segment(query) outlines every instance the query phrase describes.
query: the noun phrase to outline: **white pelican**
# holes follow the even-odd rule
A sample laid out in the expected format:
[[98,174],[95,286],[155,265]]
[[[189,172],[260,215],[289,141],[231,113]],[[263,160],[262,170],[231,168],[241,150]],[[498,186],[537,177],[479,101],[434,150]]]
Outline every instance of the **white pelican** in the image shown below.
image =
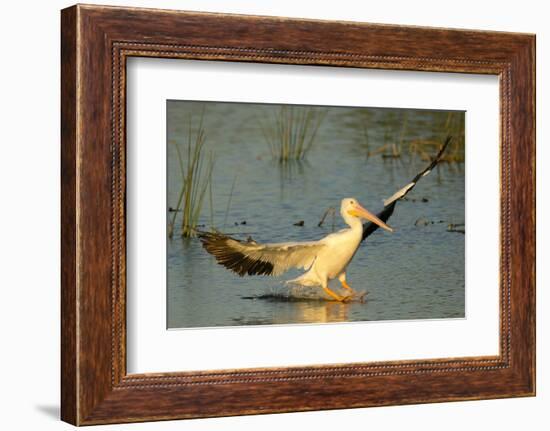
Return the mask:
[[[353,258],[359,246],[364,239],[380,227],[390,232],[394,231],[385,223],[392,214],[396,203],[413,189],[419,179],[428,174],[439,161],[452,138],[448,137],[445,143],[428,167],[414,177],[412,181],[384,202],[384,209],[376,216],[366,209],[354,198],[346,198],[341,201],[340,214],[349,227],[328,235],[318,241],[273,243],[261,244],[254,241],[241,241],[218,232],[198,232],[204,247],[219,263],[239,275],[280,275],[292,268],[303,269],[307,271],[297,278],[288,282],[309,286],[320,286],[329,296],[338,301],[347,301],[352,295],[341,296],[328,287],[328,282],[337,277],[343,288],[353,294],[353,291],[346,280],[346,269]],[[364,226],[361,220],[369,220]]]
[[360,219],[366,219],[391,232],[391,228],[376,216],[361,206],[355,198],[346,198],[341,201],[340,213],[349,228],[328,235],[318,241],[263,244],[252,242],[242,242],[227,236],[214,233],[201,233],[201,238],[207,251],[216,257],[219,263],[241,275],[279,275],[292,268],[302,268],[308,270],[304,274],[290,282],[303,285],[320,285],[326,293],[338,301],[344,301],[347,297],[340,296],[328,287],[328,281],[337,277],[341,283],[343,287],[351,291],[351,287],[346,282],[346,269],[356,252],[362,240],[363,232],[363,224]]

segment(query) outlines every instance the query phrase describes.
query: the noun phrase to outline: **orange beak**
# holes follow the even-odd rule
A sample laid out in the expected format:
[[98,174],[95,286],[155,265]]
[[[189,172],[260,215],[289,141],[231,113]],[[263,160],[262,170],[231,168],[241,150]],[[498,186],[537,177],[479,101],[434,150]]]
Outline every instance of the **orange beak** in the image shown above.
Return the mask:
[[376,224],[382,228],[390,232],[393,232],[393,229],[376,216],[366,209],[357,203],[353,205],[352,209],[348,210],[348,214],[368,220]]

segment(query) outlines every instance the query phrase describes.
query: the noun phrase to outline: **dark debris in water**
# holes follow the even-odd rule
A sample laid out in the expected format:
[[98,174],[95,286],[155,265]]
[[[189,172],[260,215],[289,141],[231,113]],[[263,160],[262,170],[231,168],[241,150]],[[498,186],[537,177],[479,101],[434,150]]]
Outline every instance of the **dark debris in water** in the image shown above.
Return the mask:
[[423,197],[418,199],[416,198],[412,198],[404,196],[404,197],[401,198],[402,200],[410,202],[415,202],[419,201],[423,203],[428,203],[429,201],[430,200],[426,197]]
[[447,229],[448,232],[453,232],[465,234],[465,224],[463,223],[460,223],[456,224],[448,224]]
[[430,224],[430,222],[427,218],[421,217],[415,221],[415,226],[426,226]]
[[441,224],[446,222],[443,220],[430,220],[424,217],[421,217],[415,221],[415,226],[426,226],[436,224]]
[[[446,230],[449,232],[453,232],[465,234],[465,223],[449,223]],[[441,224],[446,222],[443,220],[436,221],[432,221],[424,217],[419,217],[415,222],[415,226],[426,226],[436,224]]]

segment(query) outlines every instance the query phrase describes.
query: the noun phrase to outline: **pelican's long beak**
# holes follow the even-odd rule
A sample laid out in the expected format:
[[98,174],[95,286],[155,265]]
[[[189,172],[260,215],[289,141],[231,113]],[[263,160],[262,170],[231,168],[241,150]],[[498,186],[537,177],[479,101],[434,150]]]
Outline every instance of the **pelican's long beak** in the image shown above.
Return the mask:
[[352,209],[348,210],[349,214],[354,216],[363,218],[372,222],[376,224],[389,232],[393,232],[393,229],[376,216],[366,209],[357,203],[356,202]]

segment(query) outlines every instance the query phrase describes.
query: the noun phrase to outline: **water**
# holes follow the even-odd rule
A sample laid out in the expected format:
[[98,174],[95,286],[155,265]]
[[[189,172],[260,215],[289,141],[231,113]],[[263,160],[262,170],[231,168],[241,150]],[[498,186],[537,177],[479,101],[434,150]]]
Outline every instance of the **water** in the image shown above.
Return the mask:
[[[250,235],[258,242],[317,240],[332,231],[332,218],[328,217],[322,228],[317,225],[326,208],[338,205],[343,197],[354,197],[374,213],[383,208],[382,201],[411,180],[427,163],[416,156],[410,156],[406,150],[400,159],[384,159],[379,155],[368,157],[363,124],[368,120],[368,145],[371,151],[391,139],[408,143],[415,139],[440,139],[447,112],[408,110],[406,117],[398,110],[329,107],[306,162],[281,165],[273,160],[257,119],[275,115],[278,106],[170,101],[168,107],[168,205],[175,208],[181,184],[181,175],[174,143],[186,146],[190,113],[196,126],[204,106],[205,151],[214,151],[216,161],[213,176],[213,221],[218,229],[243,239]],[[300,273],[292,271],[280,277],[239,277],[218,264],[202,247],[198,239],[183,239],[176,236],[167,240],[168,302],[168,328],[415,319],[456,318],[465,316],[464,253],[464,234],[446,231],[448,223],[464,223],[464,172],[462,164],[441,164],[433,173],[423,178],[408,196],[409,200],[399,202],[389,224],[397,230],[392,234],[379,229],[363,243],[347,270],[348,281],[355,290],[368,292],[365,302],[340,303],[325,301],[321,289],[287,297],[288,288],[282,283]],[[211,226],[208,197],[202,210],[201,223]],[[236,180],[229,211],[226,211],[235,174]],[[345,227],[338,214],[335,221],[335,229]],[[414,225],[421,218],[431,222],[427,225]],[[293,226],[303,219],[304,226]]]

